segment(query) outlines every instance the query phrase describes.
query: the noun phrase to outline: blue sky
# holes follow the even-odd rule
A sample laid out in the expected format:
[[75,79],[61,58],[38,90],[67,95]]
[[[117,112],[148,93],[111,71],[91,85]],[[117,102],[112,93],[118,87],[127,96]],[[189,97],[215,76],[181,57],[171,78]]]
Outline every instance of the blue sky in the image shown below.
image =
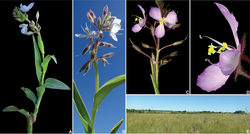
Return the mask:
[[174,110],[179,111],[177,110],[184,111],[182,110],[193,111],[207,111],[228,112],[233,112],[237,110],[245,110],[247,109],[249,113],[250,111],[250,96],[248,95],[243,95],[239,96],[235,95],[236,96],[224,95],[204,95],[200,96],[196,95],[177,95],[179,96],[173,95],[162,95],[158,96],[152,95],[146,95],[142,96],[134,95],[128,95],[127,98],[127,108],[132,109],[143,109],[164,110]]
[[[107,96],[100,105],[99,109],[96,116],[95,125],[95,132],[109,132],[118,121],[125,118],[125,86],[124,84],[111,91]],[[121,19],[122,29],[125,29],[125,1],[119,0],[74,0],[74,29],[73,33],[83,33],[81,26],[85,26],[85,22],[86,24],[91,25],[86,16],[88,10],[90,9],[94,12],[96,16],[101,16],[105,5],[109,5],[109,11],[112,11],[112,16],[116,16]],[[89,52],[85,55],[81,55],[82,51],[89,42],[89,40],[82,39],[74,37],[74,79],[90,115],[92,109],[94,92],[95,88],[94,77],[94,69],[92,65],[89,72],[85,75],[79,71],[82,66],[89,58]],[[115,52],[114,56],[108,59],[109,63],[105,68],[100,60],[98,63],[99,75],[100,82],[100,86],[109,80],[119,75],[125,74],[125,30],[121,30],[117,36],[118,42],[115,41],[108,36],[108,32],[104,32],[104,37],[102,41],[108,42],[113,44],[117,48],[111,48],[103,47],[98,49],[98,56],[102,56],[103,54],[111,52]],[[81,122],[74,107],[74,133],[81,133],[85,132]],[[118,131],[118,132],[122,132],[125,128],[125,121]],[[94,26],[91,26],[92,30],[96,30]]]

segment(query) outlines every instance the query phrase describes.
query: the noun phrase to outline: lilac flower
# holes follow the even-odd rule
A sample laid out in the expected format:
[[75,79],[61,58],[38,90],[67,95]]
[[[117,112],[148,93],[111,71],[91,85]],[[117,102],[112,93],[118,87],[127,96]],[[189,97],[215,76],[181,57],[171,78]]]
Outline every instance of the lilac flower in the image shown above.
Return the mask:
[[135,33],[139,32],[144,26],[146,22],[145,12],[144,8],[143,8],[139,5],[137,5],[140,9],[143,15],[143,18],[139,17],[135,18],[135,22],[136,21],[140,22],[136,24],[132,27],[132,31]]
[[90,29],[87,25],[87,23],[85,29],[83,27],[82,30],[86,33],[84,34],[75,34],[75,36],[79,38],[90,39],[91,40],[98,37],[98,32],[94,31],[90,31]]
[[162,16],[160,8],[158,8],[154,7],[150,9],[149,16],[158,21],[159,23],[160,24],[156,27],[155,32],[155,34],[157,38],[162,38],[165,34],[165,30],[164,25],[169,28],[171,28],[176,24],[178,20],[177,15],[174,11],[169,12],[166,16]]
[[208,92],[213,91],[215,91],[221,87],[225,84],[229,77],[235,70],[239,64],[241,52],[241,44],[239,43],[238,34],[237,36],[238,23],[233,14],[231,14],[227,8],[223,5],[218,3],[215,3],[228,22],[232,30],[237,48],[229,47],[223,43],[221,43],[207,36],[203,36],[217,43],[227,49],[226,51],[222,52],[221,53],[219,57],[219,62],[215,64],[213,64],[209,66],[198,76],[197,85],[198,86],[202,89]]
[[28,31],[28,24],[21,24],[20,23],[19,28],[21,28],[21,33],[25,35],[32,35],[34,33],[30,31]]
[[20,10],[23,12],[27,12],[34,6],[34,2],[30,3],[27,7],[26,5],[22,5],[22,2],[20,5]]
[[121,24],[121,19],[119,19],[115,17],[115,18],[112,23],[110,27],[110,33],[109,34],[112,39],[116,41],[118,41],[116,34],[121,28],[120,22]]

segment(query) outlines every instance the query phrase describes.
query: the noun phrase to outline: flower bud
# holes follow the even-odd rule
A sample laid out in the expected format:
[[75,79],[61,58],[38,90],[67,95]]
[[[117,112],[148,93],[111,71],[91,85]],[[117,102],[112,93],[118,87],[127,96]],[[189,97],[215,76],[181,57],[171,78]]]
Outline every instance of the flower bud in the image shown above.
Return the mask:
[[108,6],[106,5],[103,10],[103,18],[105,18],[108,12]]
[[99,31],[99,34],[100,38],[103,38],[103,31]]
[[87,12],[87,17],[92,24],[94,23],[94,19],[93,18],[90,14],[90,12]]
[[90,65],[90,61],[88,61],[81,67],[80,72],[81,72],[87,68],[88,66],[89,63]]
[[101,58],[101,59],[105,68],[106,64],[109,64],[107,60],[105,58]]
[[101,17],[99,15],[97,22],[98,25],[101,25]]
[[101,57],[104,58],[108,58],[112,57],[115,53],[111,52],[106,54],[105,54]]
[[150,46],[148,44],[142,43],[142,47],[146,48],[150,48]]
[[96,17],[93,11],[90,9],[89,12],[93,19],[96,20]]

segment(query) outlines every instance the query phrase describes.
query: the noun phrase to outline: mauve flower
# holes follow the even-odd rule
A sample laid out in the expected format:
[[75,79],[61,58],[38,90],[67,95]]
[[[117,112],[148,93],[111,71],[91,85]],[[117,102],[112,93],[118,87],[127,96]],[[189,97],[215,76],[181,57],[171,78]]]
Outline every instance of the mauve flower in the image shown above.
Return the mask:
[[156,27],[155,32],[155,34],[157,38],[162,38],[165,34],[165,30],[164,25],[168,27],[168,28],[172,28],[177,22],[178,21],[177,14],[176,15],[175,11],[172,11],[167,14],[167,16],[162,16],[160,8],[159,8],[154,7],[150,9],[149,16],[158,21],[159,23],[160,24]]
[[[207,92],[214,91],[215,91],[220,88],[225,84],[229,77],[235,70],[239,64],[241,52],[241,45],[239,41],[237,33],[238,27],[238,23],[233,14],[231,14],[227,8],[224,5],[217,3],[214,4],[217,6],[228,22],[232,30],[234,37],[237,49],[235,48],[231,48],[227,47],[227,50],[221,53],[219,57],[219,62],[215,64],[212,64],[205,69],[198,77],[197,84],[201,89],[207,91]],[[223,43],[221,43],[209,37],[205,36],[203,36],[210,39],[223,46]]]
[[27,7],[26,5],[22,5],[22,2],[20,5],[20,10],[23,12],[27,12],[34,6],[34,2],[30,3]]
[[145,12],[144,8],[143,8],[139,5],[137,5],[140,9],[143,15],[143,18],[139,17],[135,18],[137,19],[135,20],[140,22],[136,24],[132,27],[132,31],[135,33],[139,32],[144,26],[146,22]]

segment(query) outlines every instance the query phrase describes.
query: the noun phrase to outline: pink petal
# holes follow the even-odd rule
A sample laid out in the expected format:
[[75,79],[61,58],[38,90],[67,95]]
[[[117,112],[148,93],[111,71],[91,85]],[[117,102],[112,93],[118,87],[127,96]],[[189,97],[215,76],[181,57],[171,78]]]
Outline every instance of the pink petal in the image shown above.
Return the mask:
[[230,75],[235,70],[239,63],[240,53],[238,50],[234,49],[232,50],[228,50],[221,53],[219,59],[219,66],[221,70],[224,75]]
[[220,69],[218,64],[213,64],[209,66],[198,76],[198,77],[196,85],[200,87],[201,89],[206,91],[208,92],[215,91],[221,87],[225,84],[230,75],[224,75],[221,71],[221,69]]
[[142,27],[145,25],[145,19],[141,19],[138,24]]
[[155,19],[155,20],[159,20],[160,18],[161,17],[162,17],[161,13],[160,8],[153,7],[150,9],[149,16],[151,17]]
[[238,23],[234,15],[230,13],[230,11],[223,5],[219,3],[217,3],[215,2],[216,5],[224,16],[228,22],[232,30],[236,44],[238,50],[240,50],[240,46],[238,45],[240,45],[237,33],[238,27]]
[[132,31],[135,33],[139,32],[142,28],[139,24],[135,24],[132,28]]
[[167,16],[165,21],[163,22],[166,23],[169,28],[170,28],[175,25],[178,21],[177,15],[176,12],[173,11],[169,12]]
[[158,25],[158,26],[155,30],[155,34],[157,38],[161,38],[165,35],[165,31],[164,26],[165,25],[162,24]]
[[144,8],[141,7],[143,6],[137,5],[139,7],[143,14],[144,19],[145,17],[145,12]]

